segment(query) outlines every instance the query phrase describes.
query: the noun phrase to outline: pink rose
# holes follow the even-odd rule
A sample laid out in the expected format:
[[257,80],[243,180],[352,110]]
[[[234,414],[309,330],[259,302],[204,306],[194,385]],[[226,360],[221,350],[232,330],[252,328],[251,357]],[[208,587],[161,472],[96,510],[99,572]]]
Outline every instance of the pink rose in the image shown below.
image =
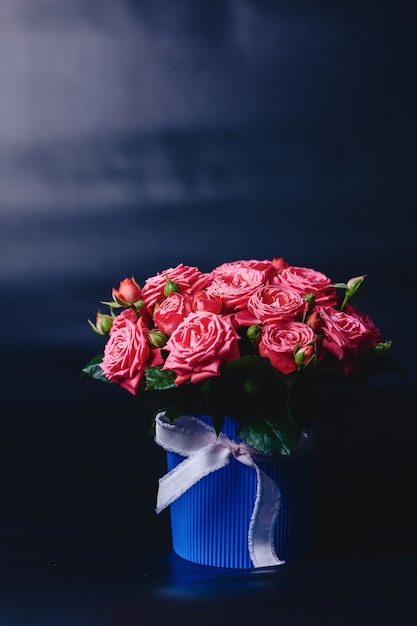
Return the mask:
[[181,264],[176,267],[164,270],[156,275],[151,277],[146,280],[142,289],[142,297],[148,310],[152,312],[156,302],[164,299],[164,291],[167,277],[178,286],[180,293],[191,295],[197,291],[202,289],[209,283],[209,276],[203,273],[196,267]]
[[293,321],[282,324],[274,322],[265,326],[259,344],[259,352],[261,356],[269,358],[273,366],[278,370],[284,374],[289,374],[297,369],[296,358],[297,350],[302,355],[302,359],[298,358],[298,363],[306,363],[310,360],[314,353],[314,345],[316,338],[314,331],[304,323]]
[[239,268],[255,269],[266,273],[268,281],[274,277],[277,271],[277,268],[273,261],[267,260],[253,260],[242,260],[225,263],[215,268],[211,273],[212,277],[221,276],[226,273],[234,272]]
[[206,291],[208,295],[218,297],[222,299],[228,311],[238,310],[246,308],[249,297],[261,286],[267,284],[267,271],[255,269],[239,265],[232,265],[224,268],[218,275],[216,269],[213,274],[214,277],[212,283],[207,287]]
[[208,295],[206,291],[202,290],[197,292],[193,295],[192,308],[194,312],[199,311],[210,311],[217,314],[221,314],[223,307],[223,302],[221,298],[217,296],[212,296]]
[[348,374],[358,367],[360,358],[369,350],[376,345],[379,336],[379,332],[368,318],[358,313],[353,307],[349,306],[346,311],[340,311],[330,307],[319,308],[322,322],[323,338],[323,348],[337,357],[341,362],[344,372]]
[[147,329],[144,324],[142,318],[138,318],[133,310],[129,308],[122,311],[114,320],[110,332],[108,341],[105,347],[103,359],[100,366],[105,376],[111,381],[118,384],[134,395],[143,377],[146,367],[153,365],[160,365],[163,361],[160,350],[151,350],[147,338]]
[[220,375],[220,367],[224,364],[239,357],[238,341],[239,337],[228,319],[210,312],[196,312],[190,314],[174,331],[164,348],[170,352],[162,369],[168,369],[175,372],[177,386],[189,380],[193,383],[197,383],[207,378]]
[[368,331],[371,342],[375,345],[382,340],[382,336],[380,330],[369,316],[359,310],[358,308],[351,304],[348,304],[344,310],[350,315],[357,318],[364,324]]
[[115,301],[120,301],[120,303],[124,303],[126,305],[130,305],[137,301],[141,299],[141,287],[137,284],[133,278],[126,278],[120,282],[118,291],[114,287],[112,290],[112,296]]
[[288,266],[282,270],[280,274],[275,278],[274,283],[285,287],[291,287],[297,290],[301,295],[305,295],[309,293],[315,293],[315,304],[334,306],[338,300],[335,287],[330,287],[332,280],[322,273],[310,268],[292,266]]
[[255,291],[249,299],[247,307],[249,312],[253,315],[254,319],[253,323],[265,323],[282,320],[301,319],[308,307],[307,301],[301,296],[299,292],[293,289],[280,286],[262,286]]
[[154,323],[158,328],[163,333],[169,336],[192,310],[190,297],[177,292],[173,292],[164,300],[160,303],[155,305]]

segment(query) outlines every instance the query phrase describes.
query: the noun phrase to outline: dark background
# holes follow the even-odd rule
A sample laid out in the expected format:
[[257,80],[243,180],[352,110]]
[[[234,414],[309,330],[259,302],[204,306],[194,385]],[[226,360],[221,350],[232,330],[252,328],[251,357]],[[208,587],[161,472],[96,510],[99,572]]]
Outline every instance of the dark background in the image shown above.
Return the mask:
[[[138,281],[181,262],[207,271],[224,261],[282,256],[291,264],[315,267],[338,281],[367,273],[367,288],[360,304],[393,342],[393,355],[409,374],[407,383],[395,375],[382,375],[361,398],[362,427],[341,438],[334,432],[319,432],[314,545],[310,562],[287,577],[280,604],[290,624],[293,595],[303,588],[313,606],[318,624],[354,623],[345,606],[368,617],[380,610],[379,625],[391,619],[383,591],[388,586],[399,604],[407,611],[416,554],[414,498],[415,491],[416,383],[415,281],[416,121],[416,10],[409,2],[226,0],[197,1],[69,0],[3,0],[0,9],[0,164],[1,410],[0,565],[2,624],[133,624],[145,599],[161,612],[193,605],[219,594],[219,586],[189,587],[205,580],[201,569],[176,571],[170,560],[168,516],[153,514],[157,480],[165,471],[163,454],[148,437],[148,420],[127,392],[79,377],[80,368],[104,345],[86,324],[123,277],[134,275]],[[270,589],[279,594],[281,580],[251,589],[253,604],[270,602]],[[240,604],[239,591],[248,581],[228,578],[230,601]],[[332,585],[333,574],[339,585],[323,604],[318,587]],[[398,586],[382,577],[383,570],[396,570]]]

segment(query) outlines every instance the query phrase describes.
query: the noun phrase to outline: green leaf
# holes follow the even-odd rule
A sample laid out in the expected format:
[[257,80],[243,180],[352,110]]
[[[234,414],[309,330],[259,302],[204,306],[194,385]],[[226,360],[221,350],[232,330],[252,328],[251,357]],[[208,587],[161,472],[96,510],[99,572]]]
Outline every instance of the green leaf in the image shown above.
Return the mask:
[[297,430],[290,424],[283,426],[283,424],[276,420],[267,418],[265,420],[270,427],[278,441],[281,449],[281,454],[289,455],[294,448],[298,444],[299,434]]
[[89,363],[82,369],[81,376],[87,375],[95,379],[103,382],[112,383],[104,374],[99,364],[102,362],[103,357],[103,353],[101,353],[92,358]]
[[273,433],[269,432],[266,428],[261,430],[259,427],[254,427],[250,424],[246,424],[239,429],[237,433],[246,444],[256,449],[265,454],[274,454],[276,447],[276,442]]
[[275,368],[272,365],[269,359],[258,355],[246,355],[230,362],[222,369],[222,378],[227,379],[227,384],[232,383],[241,385],[250,396],[259,391],[263,392],[271,385],[280,387],[282,383],[286,387],[291,387],[291,377],[283,375]]
[[162,366],[154,366],[147,369],[145,373],[146,383],[146,391],[160,391],[164,390],[176,388],[175,382],[176,376],[174,372],[170,370],[162,370]]
[[88,363],[86,367],[96,364],[101,363],[103,359],[104,353],[99,353],[91,359]]
[[290,377],[282,378],[281,374],[272,366],[269,360],[258,355],[246,355],[228,363],[222,368],[221,375],[205,380],[201,386],[201,391],[207,405],[216,430],[220,430],[225,416],[235,417],[241,424],[253,424],[255,429],[262,420],[263,416],[270,415],[271,407],[280,414],[285,414],[285,406],[290,384]]
[[222,398],[224,399],[221,377],[214,377],[205,380],[200,386],[201,393],[207,406],[208,412],[212,419],[213,426],[217,434],[219,434],[223,425],[225,414]]
[[115,301],[100,301],[101,303],[107,306],[112,309],[115,308],[122,308],[122,305],[119,303]]
[[265,419],[256,423],[246,423],[239,429],[238,434],[247,444],[265,454],[274,455],[290,455],[298,441],[299,433],[295,428],[289,425],[284,426],[276,420],[270,419]]
[[165,417],[171,422],[175,421],[177,419],[183,415],[184,415],[184,411],[183,411],[179,408],[177,408],[173,406],[169,406],[164,409],[165,413]]
[[380,374],[387,373],[394,373],[399,375],[403,380],[407,381],[407,374],[403,368],[401,368],[391,355],[385,351],[366,361],[365,361],[363,365],[349,375],[349,380],[356,383],[361,384],[365,383],[369,379]]

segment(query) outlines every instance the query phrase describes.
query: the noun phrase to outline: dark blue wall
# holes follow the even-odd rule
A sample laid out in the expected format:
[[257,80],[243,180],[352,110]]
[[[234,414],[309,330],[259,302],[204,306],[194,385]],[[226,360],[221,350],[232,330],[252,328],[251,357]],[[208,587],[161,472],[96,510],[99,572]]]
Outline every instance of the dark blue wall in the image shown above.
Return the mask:
[[226,260],[283,256],[292,264],[314,266],[340,281],[367,272],[370,310],[386,335],[395,340],[400,358],[407,358],[409,350],[404,313],[415,300],[412,278],[414,269],[415,147],[415,11],[403,2],[274,2],[245,0],[217,2],[121,2],[85,0],[70,3],[6,1],[2,32],[2,83],[0,145],[2,164],[0,196],[0,283],[7,302],[3,346],[95,344],[85,323],[121,278],[135,274],[140,283],[150,274],[182,262],[206,269]]

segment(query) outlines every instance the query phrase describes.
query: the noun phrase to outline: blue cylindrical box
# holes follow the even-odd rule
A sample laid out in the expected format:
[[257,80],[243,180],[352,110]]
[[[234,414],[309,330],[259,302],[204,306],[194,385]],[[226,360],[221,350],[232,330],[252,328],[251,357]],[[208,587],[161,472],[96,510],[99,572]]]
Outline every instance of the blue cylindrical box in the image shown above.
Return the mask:
[[[189,489],[170,505],[173,550],[181,557],[199,564],[230,568],[248,569],[253,567],[248,550],[248,531],[256,496],[257,478],[255,470],[243,464],[231,456],[229,464],[203,478]],[[282,498],[276,526],[275,546],[278,557],[290,563],[299,560],[308,554],[311,542],[313,491],[314,446],[310,445],[293,455],[256,460],[259,467],[277,483]],[[231,439],[239,440],[235,433],[237,425],[235,420],[227,417],[222,431]],[[175,453],[167,452],[168,471],[185,458]],[[201,420],[211,423],[210,417],[198,416]]]

